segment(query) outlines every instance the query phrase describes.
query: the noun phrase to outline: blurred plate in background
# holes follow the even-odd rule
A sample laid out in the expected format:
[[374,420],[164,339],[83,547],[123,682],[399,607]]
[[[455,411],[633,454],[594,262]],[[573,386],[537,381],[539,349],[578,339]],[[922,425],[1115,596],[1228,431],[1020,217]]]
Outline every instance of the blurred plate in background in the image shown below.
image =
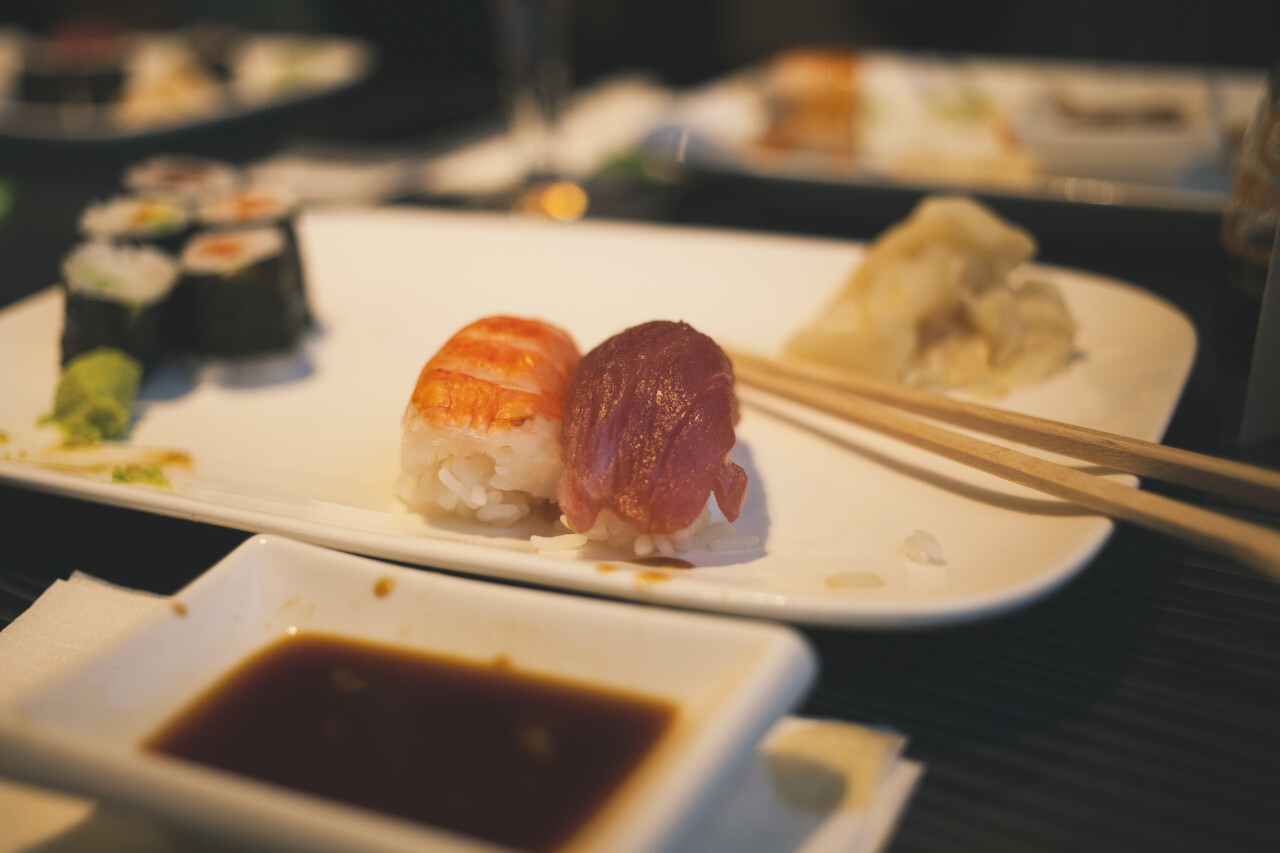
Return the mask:
[[650,152],[692,171],[838,186],[970,191],[1019,198],[1173,209],[1220,211],[1229,189],[1231,159],[1263,88],[1262,72],[918,55],[883,52],[849,52],[800,48],[689,93],[667,125],[649,138]]
[[218,123],[327,95],[353,86],[372,73],[377,50],[362,40],[326,35],[258,32],[210,24],[165,32],[101,28],[69,30],[43,37],[16,27],[0,28],[0,137],[37,140],[84,141],[131,139]]

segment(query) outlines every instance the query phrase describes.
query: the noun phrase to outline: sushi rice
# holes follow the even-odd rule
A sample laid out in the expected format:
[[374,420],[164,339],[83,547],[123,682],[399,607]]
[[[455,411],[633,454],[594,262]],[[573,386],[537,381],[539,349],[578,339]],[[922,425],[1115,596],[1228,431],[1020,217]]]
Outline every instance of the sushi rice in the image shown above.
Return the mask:
[[161,250],[145,246],[115,245],[100,241],[91,241],[79,245],[63,262],[64,281],[70,291],[81,296],[141,306],[155,304],[168,295],[177,278],[179,271],[176,261]]
[[560,474],[560,422],[536,417],[518,428],[487,434],[435,430],[406,414],[402,454],[402,472],[396,493],[411,508],[419,511],[434,508],[494,525],[510,525],[529,514],[536,502],[552,499]]
[[[732,523],[724,520],[711,521],[710,501],[697,518],[686,527],[666,534],[640,533],[610,510],[602,510],[591,528],[581,533],[571,532],[548,537],[532,536],[533,546],[542,551],[561,551],[579,548],[596,541],[617,548],[628,549],[641,558],[656,555],[671,557],[678,552],[702,549],[718,552],[750,550],[759,546],[759,536],[739,533]],[[559,523],[568,530],[567,520],[562,516]]]

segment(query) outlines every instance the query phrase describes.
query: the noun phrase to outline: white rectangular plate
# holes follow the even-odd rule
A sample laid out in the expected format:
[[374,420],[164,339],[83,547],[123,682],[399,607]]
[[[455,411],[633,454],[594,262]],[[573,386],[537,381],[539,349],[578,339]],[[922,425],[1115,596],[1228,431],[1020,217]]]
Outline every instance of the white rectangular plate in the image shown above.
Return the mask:
[[[0,479],[62,494],[259,532],[273,532],[383,558],[591,593],[804,623],[851,627],[907,627],[980,618],[1029,602],[1056,588],[1085,565],[1113,530],[1110,520],[898,443],[741,389],[743,413],[733,458],[747,470],[751,485],[737,529],[760,538],[760,548],[736,552],[687,551],[694,570],[654,570],[607,551],[538,553],[529,535],[551,531],[534,523],[502,530],[410,516],[394,501],[402,413],[421,366],[454,331],[480,316],[499,313],[542,317],[567,329],[584,352],[625,327],[651,319],[683,319],[728,347],[772,354],[838,291],[863,250],[853,242],[600,222],[563,224],[489,215],[388,208],[308,213],[300,224],[309,287],[320,328],[295,362],[258,375],[211,364],[185,384],[174,372],[148,381],[131,445],[186,449],[195,461],[189,476],[174,476],[174,490],[123,484],[32,465],[29,457],[55,438],[34,425],[52,407],[62,302],[52,290],[0,311],[0,428],[11,436],[0,458]],[[1151,440],[1161,437],[1183,388],[1197,345],[1193,326],[1179,311],[1139,288],[1076,271],[1038,268],[1058,284],[1078,321],[1081,356],[1061,375],[999,401],[1012,409]],[[902,543],[914,530],[925,530],[940,542],[946,563],[926,566],[907,559]]]

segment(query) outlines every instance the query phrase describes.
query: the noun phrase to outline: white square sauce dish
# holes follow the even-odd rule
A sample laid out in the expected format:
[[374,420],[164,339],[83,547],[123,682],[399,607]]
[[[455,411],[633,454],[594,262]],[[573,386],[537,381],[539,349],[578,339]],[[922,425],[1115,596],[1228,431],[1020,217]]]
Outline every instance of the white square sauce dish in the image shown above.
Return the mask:
[[252,538],[91,659],[0,707],[0,773],[139,810],[182,832],[245,847],[285,850],[439,851],[449,853],[526,849],[575,853],[682,850],[750,760],[762,735],[801,700],[816,676],[817,660],[801,634],[783,625],[573,596],[442,575],[266,535]]

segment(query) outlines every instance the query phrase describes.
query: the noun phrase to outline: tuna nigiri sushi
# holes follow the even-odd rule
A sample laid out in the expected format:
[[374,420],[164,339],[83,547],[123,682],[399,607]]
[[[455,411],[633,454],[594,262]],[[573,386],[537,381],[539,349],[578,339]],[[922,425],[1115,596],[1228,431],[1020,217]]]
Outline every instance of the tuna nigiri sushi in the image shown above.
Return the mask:
[[747,488],[746,471],[730,460],[738,414],[731,360],[712,339],[682,322],[654,321],[631,327],[605,341],[583,357],[566,392],[564,418],[564,470],[556,492],[564,523],[576,533],[615,544],[631,543],[639,556],[656,551],[669,555],[709,521],[711,495],[728,521],[733,522],[741,512]]
[[562,468],[561,443],[564,392],[580,356],[575,343],[566,332],[539,320],[497,316],[480,319],[457,332],[423,367],[403,416],[399,497],[413,510],[429,512],[440,510],[494,524],[511,524],[527,515],[537,503],[552,500]]

